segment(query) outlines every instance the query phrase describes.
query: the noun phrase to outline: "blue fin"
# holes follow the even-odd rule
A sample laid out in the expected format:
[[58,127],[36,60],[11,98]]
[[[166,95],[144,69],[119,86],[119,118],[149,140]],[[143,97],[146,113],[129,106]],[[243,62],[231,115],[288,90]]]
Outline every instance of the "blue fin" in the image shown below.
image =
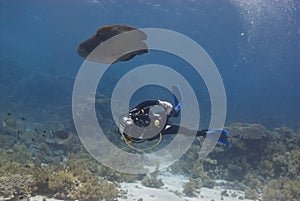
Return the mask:
[[[230,143],[228,141],[228,132],[226,130],[216,129],[217,130],[213,130],[207,131],[207,137],[209,137],[211,139],[218,140],[216,141],[226,145],[230,146]],[[219,137],[219,139],[215,139],[217,138],[213,135],[218,135]]]
[[174,109],[177,111],[179,111],[181,109],[182,99],[182,93],[180,89],[179,85],[175,85],[177,86],[172,86],[172,91],[174,95],[174,99],[175,105]]

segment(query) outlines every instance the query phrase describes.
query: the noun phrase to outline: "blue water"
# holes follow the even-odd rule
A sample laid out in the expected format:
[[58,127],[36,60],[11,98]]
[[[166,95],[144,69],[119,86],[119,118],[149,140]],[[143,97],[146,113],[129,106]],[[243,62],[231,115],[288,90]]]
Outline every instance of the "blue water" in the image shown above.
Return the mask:
[[[145,1],[141,0],[114,1],[66,0],[54,1],[46,0],[42,1],[34,0],[0,0],[0,7],[0,113],[10,112],[23,113],[30,119],[41,118],[47,119],[51,117],[57,108],[64,108],[66,114],[71,115],[72,92],[74,80],[83,60],[76,52],[79,43],[94,34],[99,27],[109,24],[127,24],[140,28],[163,28],[179,32],[189,37],[201,45],[208,53],[215,63],[222,77],[226,91],[227,99],[227,114],[226,125],[235,122],[260,123],[268,127],[289,126],[296,129],[300,124],[300,89],[300,26],[299,1],[288,0],[284,1],[253,1],[249,2],[241,0],[224,1],[214,0],[192,1]],[[202,79],[191,70],[183,70],[188,65],[183,61],[167,54],[159,53],[154,51],[147,55],[139,56],[128,62],[118,63],[112,66],[106,78],[101,83],[105,93],[110,94],[113,89],[111,88],[124,73],[133,66],[155,62],[172,67],[187,77],[197,94],[201,110],[201,119],[204,127],[209,121],[210,105],[209,96]],[[145,89],[145,98],[151,98],[150,90]],[[137,93],[138,98],[143,100],[142,93]],[[158,97],[159,93],[152,96]]]

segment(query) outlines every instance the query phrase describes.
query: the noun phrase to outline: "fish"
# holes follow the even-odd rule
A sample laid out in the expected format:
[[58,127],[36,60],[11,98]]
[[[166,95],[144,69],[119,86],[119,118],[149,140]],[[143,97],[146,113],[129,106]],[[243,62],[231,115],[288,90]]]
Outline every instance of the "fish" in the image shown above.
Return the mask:
[[115,63],[119,61],[128,61],[134,58],[135,56],[145,54],[149,52],[147,44],[144,42],[147,38],[147,35],[142,31],[132,26],[124,24],[114,24],[100,27],[94,35],[81,43],[80,44],[76,52],[83,58],[89,61],[100,63],[110,64]]

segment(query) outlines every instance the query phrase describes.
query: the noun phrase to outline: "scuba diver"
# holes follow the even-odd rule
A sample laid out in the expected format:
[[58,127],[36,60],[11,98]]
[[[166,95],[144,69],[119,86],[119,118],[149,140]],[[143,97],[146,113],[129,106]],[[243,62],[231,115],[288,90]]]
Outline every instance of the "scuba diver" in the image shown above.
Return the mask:
[[[162,136],[170,134],[177,134],[180,130],[180,134],[188,136],[195,136],[211,137],[213,140],[215,135],[219,136],[219,139],[215,140],[226,145],[231,145],[228,141],[228,131],[219,129],[215,130],[192,130],[169,122],[169,118],[173,117],[175,118],[179,116],[181,108],[182,101],[182,94],[178,86],[173,86],[172,91],[174,95],[175,107],[170,102],[159,100],[148,100],[141,103],[132,108],[127,115],[120,116],[120,122],[119,131],[122,137],[122,139],[127,145],[132,146],[128,143],[138,143],[155,139],[159,137],[159,141],[155,146],[160,143]],[[151,108],[158,106],[163,107],[162,111],[153,112]]]

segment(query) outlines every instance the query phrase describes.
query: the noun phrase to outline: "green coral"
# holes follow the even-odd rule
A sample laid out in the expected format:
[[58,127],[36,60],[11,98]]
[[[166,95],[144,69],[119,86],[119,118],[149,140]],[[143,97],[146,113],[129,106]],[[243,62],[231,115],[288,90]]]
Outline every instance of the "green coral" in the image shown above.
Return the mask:
[[75,184],[76,188],[70,192],[70,193],[69,197],[75,199],[114,199],[118,197],[119,193],[119,192],[113,183],[109,183],[108,181],[101,179],[99,182],[95,177],[88,179],[88,182],[82,182],[82,183],[76,180],[75,179]]
[[48,183],[48,187],[51,191],[55,193],[57,198],[61,198],[64,199],[68,197],[69,197],[73,190],[75,190],[78,183],[78,181],[71,172],[64,170],[62,170],[58,172],[54,172],[51,174],[49,174]]
[[196,196],[195,192],[196,186],[196,182],[192,179],[190,179],[189,182],[185,183],[183,187],[183,191],[182,192],[186,195],[190,197],[192,197]]
[[71,154],[69,155],[69,159],[66,164],[68,168],[69,169],[77,175],[82,173],[82,169],[86,169],[94,173],[111,181],[122,182],[133,182],[139,180],[144,176],[142,175],[121,173],[113,170],[98,163],[89,153],[85,152],[79,152],[81,153]]
[[201,179],[201,183],[202,187],[213,188],[214,188],[216,182],[215,181],[215,180],[206,174],[207,175],[203,175]]
[[300,166],[299,168],[300,160],[300,149],[288,151],[286,148],[282,143],[270,143],[262,157],[262,163],[261,161],[262,171],[263,175],[266,176],[273,178],[278,178],[284,176],[294,177],[300,174]]
[[257,200],[259,197],[259,196],[256,190],[255,189],[247,188],[245,189],[245,193],[244,195],[245,199]]
[[107,181],[103,179],[100,179],[85,166],[84,167],[79,163],[79,167],[66,166],[58,164],[45,167],[41,167],[37,169],[35,176],[37,188],[36,192],[49,195],[47,196],[55,195],[56,198],[63,199],[93,199],[116,198],[118,195],[118,191],[114,184]]
[[271,179],[271,180],[267,182],[266,186],[263,191],[263,196],[264,200],[268,201],[283,200],[289,200],[293,201],[300,200],[300,195],[299,191],[300,187],[300,168],[299,163],[300,165],[299,135],[286,128],[274,129],[275,136],[273,138],[278,142],[272,142],[268,145],[263,154],[261,163],[262,175]]
[[139,174],[128,174],[115,171],[107,167],[103,166],[102,165],[99,169],[99,175],[106,178],[111,181],[122,182],[132,183],[136,181],[141,180],[144,176],[145,175]]
[[12,175],[4,176],[0,177],[0,196],[6,198],[13,198],[16,200],[22,200],[25,198],[30,198],[34,184],[33,179],[31,175],[23,175],[16,174]]
[[181,173],[187,175],[196,180],[198,180],[202,187],[213,188],[215,184],[215,183],[214,179],[210,176],[208,174],[204,167],[211,170],[215,169],[216,167],[217,162],[215,160],[207,159],[199,159],[198,152],[199,154],[199,149],[200,148],[195,145],[193,145],[189,150],[189,151],[182,156],[179,161],[175,162],[171,167],[172,172],[175,173]]
[[160,178],[159,180],[155,174],[153,174],[149,176],[146,176],[142,179],[141,184],[144,186],[154,188],[159,188],[163,186],[164,184]]
[[202,187],[213,188],[215,184],[214,178],[213,180],[207,173],[204,168],[204,166],[205,160],[202,160],[198,159],[194,162],[191,174],[191,177],[194,179],[199,179]]
[[15,145],[14,147],[8,150],[0,149],[1,162],[0,171],[0,183],[6,185],[0,185],[0,195],[10,198],[16,197],[21,198],[25,198],[29,196],[33,193],[49,196],[53,196],[64,199],[110,199],[117,198],[118,194],[118,190],[113,183],[111,183],[106,180],[98,178],[99,169],[100,165],[86,153],[78,154],[79,155],[72,154],[66,164],[53,164],[42,167],[33,161],[26,146],[22,145]]
[[118,189],[117,189],[113,183],[109,183],[109,182],[105,180],[101,180],[100,183],[100,190],[101,198],[103,198],[107,200],[108,199],[116,199],[118,197],[119,193]]
[[0,149],[0,161],[1,165],[0,170],[0,176],[6,176],[10,174],[19,174],[23,175],[28,174],[32,171],[31,168],[32,167],[34,162],[32,161],[28,151],[25,145],[19,144],[13,146],[13,148],[7,150],[3,149]]
[[273,180],[269,181],[265,188],[263,192],[263,200],[266,201],[276,201],[280,200],[299,201],[300,199],[300,191],[299,193],[300,185],[300,177],[298,176],[297,178],[291,179],[287,177],[280,178],[279,180]]
[[[287,128],[279,128],[272,131],[268,130],[264,127],[257,124],[246,124],[236,123],[227,128],[232,138],[230,139],[232,146],[222,152],[214,151],[209,155],[218,161],[218,166],[199,160],[197,156],[198,150],[194,145],[191,148],[180,160],[171,167],[173,172],[178,173],[182,173],[191,176],[197,182],[203,183],[208,175],[212,176],[211,171],[218,171],[216,175],[223,174],[223,178],[227,175],[227,179],[232,178],[242,184],[242,190],[245,190],[245,198],[254,199],[258,199],[264,186],[267,185],[263,193],[265,200],[299,200],[299,195],[295,189],[300,189],[298,181],[295,178],[299,180],[300,170],[300,135]],[[232,159],[228,163],[228,157]],[[278,194],[282,194],[282,196],[278,198]]]
[[46,173],[48,176],[48,180],[46,179],[49,189],[57,195],[62,198],[83,199],[93,199],[116,198],[118,195],[118,191],[114,184],[110,183],[103,179],[98,179],[96,175],[98,175],[100,165],[86,153],[75,155],[70,155],[70,159],[68,161],[65,166],[55,167],[58,171],[52,171],[50,167],[49,168],[50,172]]
[[260,191],[261,189],[262,185],[261,181],[256,177],[258,176],[252,173],[249,173],[245,176],[244,181],[245,185],[251,189],[255,191]]
[[[213,153],[210,155],[218,160],[218,164],[227,167],[231,167],[235,166],[240,168],[241,170],[238,175],[232,178],[226,178],[235,180],[236,179],[241,181],[246,174],[250,167],[258,167],[260,162],[260,158],[266,147],[269,141],[267,139],[272,135],[271,132],[264,127],[258,124],[253,124],[235,123],[226,128],[230,136],[231,148],[219,153]],[[230,162],[227,160],[229,155],[231,159]]]

